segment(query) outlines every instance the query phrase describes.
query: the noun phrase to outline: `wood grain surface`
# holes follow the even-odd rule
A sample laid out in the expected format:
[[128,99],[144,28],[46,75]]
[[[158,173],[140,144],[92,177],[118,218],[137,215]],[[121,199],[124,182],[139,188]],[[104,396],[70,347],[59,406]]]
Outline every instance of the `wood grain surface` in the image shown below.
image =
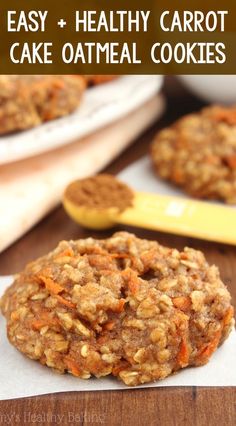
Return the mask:
[[[50,425],[54,424],[69,425],[75,425],[136,426],[194,425],[199,426],[236,425],[236,388],[212,388],[190,387],[179,388],[175,387],[139,390],[112,391],[75,393],[64,393],[0,402],[0,425]],[[0,274],[8,274],[19,271],[29,261],[49,251],[62,239],[74,239],[88,237],[91,233],[80,228],[68,218],[60,206],[32,230],[6,251],[0,255]],[[188,112],[199,109],[203,104],[184,90],[173,78],[167,78],[164,89],[168,101],[167,110],[163,118],[128,149],[123,155],[107,168],[108,172],[115,174],[133,161],[144,155],[148,150],[149,144],[156,131],[180,116]],[[219,266],[222,278],[232,293],[234,306],[236,306],[236,247],[208,242],[161,233],[123,227],[123,229],[135,232],[138,236],[157,240],[161,243],[170,246],[181,248],[187,245],[202,250],[205,254],[209,262],[214,263]],[[92,236],[106,237],[112,233],[110,232],[92,233]]]

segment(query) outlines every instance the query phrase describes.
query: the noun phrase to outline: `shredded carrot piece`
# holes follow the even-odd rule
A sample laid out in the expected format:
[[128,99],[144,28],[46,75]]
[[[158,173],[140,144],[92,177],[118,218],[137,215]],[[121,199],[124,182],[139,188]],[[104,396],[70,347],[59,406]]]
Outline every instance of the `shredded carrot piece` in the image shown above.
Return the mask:
[[112,253],[111,255],[110,253],[110,257],[116,259],[116,258],[120,259],[118,258],[123,259],[132,258],[133,256],[126,253]]
[[229,156],[225,158],[225,159],[228,164],[232,169],[236,169],[236,154],[233,154]]
[[226,326],[230,324],[232,318],[233,318],[234,313],[234,309],[231,305],[231,308],[230,306],[226,313],[223,320],[223,325]]
[[59,79],[56,81],[56,79],[53,83],[53,86],[58,89],[63,89],[65,86],[65,82]]
[[122,272],[122,276],[128,280],[128,287],[131,292],[133,295],[137,293],[139,287],[139,283],[137,274],[132,270],[129,267]]
[[69,358],[66,358],[65,361],[69,370],[70,370],[73,375],[78,377],[79,375],[80,377],[80,371],[78,366],[74,361]]
[[112,309],[113,311],[119,313],[123,311],[125,303],[126,303],[126,300],[124,299],[120,299],[116,308]]
[[208,164],[210,164],[215,165],[219,163],[219,157],[215,155],[208,155],[205,159]]
[[118,376],[118,375],[121,371],[126,369],[130,364],[125,360],[122,360],[118,362],[116,366],[112,369],[112,373],[114,376]]
[[107,322],[104,326],[104,329],[110,331],[114,328],[115,324],[115,322],[113,321],[109,321],[111,322]]
[[190,309],[191,305],[191,301],[190,297],[184,296],[180,296],[178,297],[174,297],[172,300],[175,307],[183,311],[188,311]]
[[42,285],[43,282],[44,283],[44,279],[42,278],[49,277],[47,278],[52,278],[52,272],[51,268],[47,267],[45,267],[37,274],[36,275],[32,275],[31,279],[35,281],[39,284]]
[[173,174],[172,178],[173,178],[175,182],[180,183],[182,183],[184,175],[182,171],[179,169],[177,169],[173,171],[172,176]]
[[38,330],[39,330],[43,327],[47,325],[49,325],[44,321],[39,320],[35,320],[33,321],[32,321],[31,325],[33,329]]
[[69,248],[65,249],[65,250],[61,252],[56,255],[56,258],[58,258],[66,256],[70,257],[74,257],[74,253],[72,249],[70,248]]
[[105,256],[109,255],[109,254],[107,250],[103,249],[100,247],[94,246],[90,246],[92,247],[87,248],[86,253],[83,254],[94,254],[105,255]]
[[100,346],[101,345],[105,344],[108,340],[109,339],[108,335],[104,335],[97,338],[97,342]]
[[221,335],[221,330],[219,330],[216,334],[214,338],[209,344],[203,345],[198,354],[198,358],[201,363],[205,363],[216,349],[219,343]]
[[189,345],[187,336],[188,324],[189,317],[181,310],[180,310],[176,312],[178,313],[177,314],[173,319],[173,321],[177,328],[177,335],[181,337],[181,340],[179,352],[177,355],[177,365],[183,367],[187,365],[189,361],[190,353],[190,345]]
[[64,288],[60,285],[51,279],[51,278],[41,275],[39,277],[43,283],[44,283],[46,288],[50,293],[51,294],[56,295],[64,291]]
[[49,313],[47,312],[42,312],[40,315],[40,319],[34,319],[31,323],[31,325],[34,329],[39,330],[43,327],[46,326],[51,326],[58,325],[58,320],[59,319],[50,317]]
[[15,321],[18,320],[19,320],[19,313],[17,311],[13,311],[11,314],[11,320]]
[[212,112],[213,116],[213,118],[217,121],[222,121],[227,123],[230,125],[235,125],[236,123],[236,108],[232,109],[225,108],[221,107],[222,108],[216,108],[218,109]]
[[73,309],[77,306],[75,304],[62,297],[59,295],[56,296],[59,302],[64,305],[71,309]]
[[57,321],[52,319],[48,321],[40,320],[36,320],[32,321],[31,325],[35,330],[39,330],[43,327],[46,326],[50,326],[57,325]]
[[131,278],[128,285],[130,290],[133,295],[135,295],[137,292],[139,288],[139,284],[138,280],[133,278],[132,276]]
[[100,269],[102,269],[106,267],[108,262],[112,260],[111,259],[109,255],[105,255],[105,254],[101,256],[102,255],[94,254],[90,254],[89,257],[89,263],[90,265]]
[[180,350],[177,356],[177,363],[182,367],[186,366],[188,364],[190,353],[189,348],[187,342],[186,336],[185,335],[182,339],[181,345],[180,346]]

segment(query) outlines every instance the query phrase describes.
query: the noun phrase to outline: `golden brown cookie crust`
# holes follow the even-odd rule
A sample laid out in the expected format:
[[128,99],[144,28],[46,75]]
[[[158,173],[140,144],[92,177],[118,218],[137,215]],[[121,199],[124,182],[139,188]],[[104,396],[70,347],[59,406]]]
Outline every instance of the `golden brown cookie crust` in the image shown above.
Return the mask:
[[2,298],[1,307],[7,321],[8,338],[15,347],[26,355],[62,373],[69,372],[78,377],[87,379],[92,375],[99,377],[112,374],[131,386],[162,379],[186,366],[205,364],[216,349],[228,335],[233,325],[233,311],[230,294],[220,279],[218,269],[214,266],[209,266],[201,252],[186,247],[182,252],[161,246],[156,242],[138,239],[132,234],[120,232],[105,240],[88,239],[68,242],[62,241],[54,251],[30,264],[26,268],[18,277]]
[[4,75],[0,77],[0,100],[1,104],[0,117],[0,134],[3,134],[16,131],[28,129],[36,126],[46,121],[52,120],[69,114],[77,108],[80,103],[82,95],[85,89],[85,82],[83,78],[78,76],[64,76],[60,75],[56,76],[45,75],[28,76],[24,75],[8,76]]
[[214,106],[202,109],[200,112],[188,115],[180,119],[170,127],[163,130],[158,133],[151,147],[151,155],[156,172],[162,178],[170,181],[183,188],[186,192],[195,197],[206,199],[214,199],[224,201],[232,204],[236,204],[236,107],[227,107]]

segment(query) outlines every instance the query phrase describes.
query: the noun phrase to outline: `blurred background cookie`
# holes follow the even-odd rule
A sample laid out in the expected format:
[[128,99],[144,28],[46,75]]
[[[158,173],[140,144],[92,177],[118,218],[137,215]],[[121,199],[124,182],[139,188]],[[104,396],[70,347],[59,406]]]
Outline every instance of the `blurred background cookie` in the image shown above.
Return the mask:
[[183,188],[186,192],[195,197],[206,199],[214,199],[223,201],[227,203],[236,204],[236,107],[230,107],[213,106],[202,109],[200,112],[188,115],[180,119],[170,127],[163,130],[158,133],[151,147],[151,155],[156,172],[162,178],[170,181]]
[[37,126],[43,122],[67,115],[77,108],[80,103],[81,98],[85,88],[85,83],[83,78],[78,76],[64,76],[60,75],[56,76],[43,75],[31,76],[21,75],[10,76],[2,75],[0,78],[0,101],[1,105],[0,114],[0,134],[22,130]]
[[113,80],[118,78],[120,76],[114,75],[84,75],[84,77],[88,85],[95,85],[105,83]]

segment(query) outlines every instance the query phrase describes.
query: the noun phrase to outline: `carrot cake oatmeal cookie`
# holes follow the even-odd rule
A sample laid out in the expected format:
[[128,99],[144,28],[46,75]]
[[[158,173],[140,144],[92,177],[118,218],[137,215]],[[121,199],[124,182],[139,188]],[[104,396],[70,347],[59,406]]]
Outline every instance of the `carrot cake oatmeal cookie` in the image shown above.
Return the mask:
[[24,271],[16,277],[15,281],[2,298],[1,307],[7,321],[8,338],[15,347],[30,358],[37,360],[61,373],[68,372],[80,378],[87,379],[92,375],[99,377],[112,374],[122,380],[126,385],[133,386],[152,381],[162,379],[186,366],[198,366],[206,363],[212,354],[228,335],[233,325],[233,311],[230,294],[220,279],[218,269],[214,266],[209,266],[201,252],[186,247],[182,252],[164,247],[155,242],[139,239],[130,233],[120,232],[105,240],[96,240],[92,238],[77,241],[61,242],[54,251],[28,265]]
[[199,113],[195,113],[185,116],[179,120],[170,127],[165,129],[158,133],[152,145],[151,154],[155,169],[160,177],[171,181],[184,189],[187,193],[200,198],[221,200],[232,204],[236,204],[236,107],[228,107],[212,106],[203,109]]
[[96,85],[101,84],[112,81],[113,80],[118,78],[120,76],[112,75],[84,75],[84,77],[88,85]]
[[0,134],[27,129],[38,125],[43,122],[67,115],[77,108],[80,103],[85,87],[85,82],[82,77],[74,76],[65,76],[61,75],[57,76],[42,75],[32,76],[21,75],[10,76],[2,75],[0,78],[0,101],[1,105],[0,114]]

